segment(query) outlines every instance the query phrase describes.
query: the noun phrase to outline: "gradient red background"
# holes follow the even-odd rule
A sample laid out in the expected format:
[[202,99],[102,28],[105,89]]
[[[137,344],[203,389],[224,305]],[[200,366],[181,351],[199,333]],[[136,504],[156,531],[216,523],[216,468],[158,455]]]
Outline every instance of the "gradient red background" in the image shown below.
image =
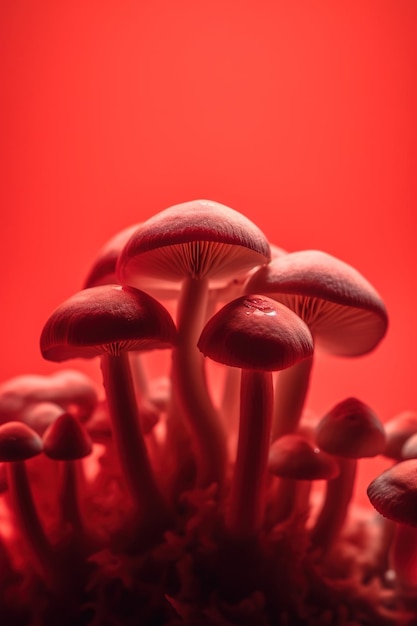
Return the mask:
[[[175,203],[200,197],[218,200],[242,212],[258,224],[275,244],[287,249],[320,248],[356,266],[378,288],[390,311],[391,325],[387,339],[372,355],[351,361],[327,357],[317,360],[309,404],[319,413],[350,394],[371,404],[384,420],[405,408],[417,409],[415,364],[417,348],[416,312],[416,51],[417,3],[413,0],[286,1],[106,0],[6,0],[0,3],[1,89],[1,273],[0,380],[22,373],[54,371],[55,365],[41,361],[37,340],[43,323],[55,306],[79,288],[98,248],[117,231]],[[86,371],[95,371],[96,364],[85,364]]]

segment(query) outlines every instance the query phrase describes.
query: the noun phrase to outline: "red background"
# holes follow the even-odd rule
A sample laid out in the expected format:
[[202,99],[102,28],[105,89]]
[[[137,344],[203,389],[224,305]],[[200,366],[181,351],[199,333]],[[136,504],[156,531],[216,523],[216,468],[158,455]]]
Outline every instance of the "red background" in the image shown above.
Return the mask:
[[416,309],[416,51],[417,3],[413,0],[298,0],[291,2],[280,0],[134,0],[3,0],[0,6],[1,88],[1,273],[0,380],[22,373],[54,371],[55,365],[41,361],[37,338],[44,322],[55,306],[79,288],[98,248],[117,231],[175,203],[200,197],[220,201],[246,214],[261,227],[274,243],[287,249],[320,248],[356,266],[379,290],[390,310],[391,324],[387,339],[372,355],[351,361],[327,357],[316,362],[309,404],[320,413],[348,395],[355,395],[374,407],[384,420],[405,408],[417,408],[415,355],[417,350]]

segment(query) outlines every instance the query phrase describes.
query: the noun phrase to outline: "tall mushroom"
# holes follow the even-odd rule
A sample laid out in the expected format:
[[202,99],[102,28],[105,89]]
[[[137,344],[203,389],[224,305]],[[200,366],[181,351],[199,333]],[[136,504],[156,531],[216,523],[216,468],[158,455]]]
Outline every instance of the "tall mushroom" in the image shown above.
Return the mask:
[[40,344],[43,357],[53,361],[62,361],[78,357],[91,358],[100,355],[104,386],[106,391],[113,433],[120,464],[132,498],[138,509],[145,528],[159,527],[167,523],[168,514],[150,465],[139,420],[128,357],[129,350],[139,351],[168,348],[176,343],[176,330],[171,317],[164,307],[149,295],[133,288],[116,285],[104,285],[81,291],[67,300],[54,311],[43,328]]
[[196,447],[200,485],[223,481],[227,454],[224,433],[217,413],[212,403],[206,385],[201,357],[196,347],[198,338],[205,321],[209,286],[218,288],[228,283],[233,276],[270,260],[270,249],[266,237],[251,221],[231,208],[209,200],[195,200],[170,207],[147,220],[132,236],[121,253],[118,264],[119,282],[152,291],[157,287],[165,288],[174,284],[181,285],[177,312],[178,344],[173,353],[173,392],[190,425]]
[[272,371],[286,368],[311,355],[313,348],[311,334],[302,320],[286,307],[265,296],[251,295],[239,298],[227,304],[208,321],[199,339],[198,346],[203,354],[216,361],[242,370],[240,402],[240,415],[238,449],[231,490],[229,507],[226,517],[226,527],[230,535],[247,540],[254,538],[260,529],[264,514],[268,453],[270,441],[272,410]]
[[[313,250],[306,250],[283,255],[257,271],[249,280],[245,289],[247,293],[257,292],[265,294],[281,302],[297,313],[309,326],[316,346],[331,354],[348,357],[360,356],[374,349],[385,335],[388,321],[386,309],[382,299],[372,286],[357,270],[340,260],[324,252]],[[295,431],[303,408],[308,390],[313,357],[280,375],[276,389],[276,397],[273,432],[274,439],[289,432]]]

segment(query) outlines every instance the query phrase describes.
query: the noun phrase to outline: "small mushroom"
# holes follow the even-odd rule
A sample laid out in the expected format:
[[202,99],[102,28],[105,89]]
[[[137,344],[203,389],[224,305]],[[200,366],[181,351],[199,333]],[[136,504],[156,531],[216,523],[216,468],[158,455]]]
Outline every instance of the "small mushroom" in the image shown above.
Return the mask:
[[329,550],[343,526],[351,499],[353,491],[357,468],[357,462],[358,458],[373,457],[382,452],[385,446],[385,434],[383,426],[373,411],[366,404],[355,398],[348,398],[332,408],[322,419],[317,426],[315,439],[319,448],[337,457],[339,465],[339,476],[328,481],[325,499],[321,510],[311,533],[311,540],[314,548],[319,548],[324,554]]
[[252,295],[239,298],[227,304],[210,319],[204,328],[197,345],[205,356],[229,366],[241,368],[241,385],[239,435],[237,455],[231,489],[229,507],[226,517],[226,527],[230,535],[244,539],[255,538],[261,527],[264,515],[268,452],[270,443],[272,408],[272,372],[292,365],[298,361],[309,357],[313,349],[311,334],[302,320],[286,307],[264,296]]
[[115,443],[121,467],[133,501],[140,513],[144,525],[148,528],[165,526],[168,522],[168,512],[152,471],[140,425],[128,356],[129,350],[140,351],[169,348],[176,342],[176,331],[171,317],[164,307],[149,295],[133,288],[116,285],[104,285],[81,291],[60,305],[52,314],[43,328],[40,343],[43,356],[51,361],[62,361],[73,358],[91,358],[101,355],[101,365]]

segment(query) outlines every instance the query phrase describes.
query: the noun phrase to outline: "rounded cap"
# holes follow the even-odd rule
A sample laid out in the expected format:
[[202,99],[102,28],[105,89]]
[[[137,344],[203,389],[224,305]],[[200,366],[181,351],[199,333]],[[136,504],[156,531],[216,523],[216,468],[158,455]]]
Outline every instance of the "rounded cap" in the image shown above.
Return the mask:
[[131,350],[136,351],[150,350],[170,347],[176,342],[176,329],[171,317],[166,309],[152,297],[145,293],[130,287],[122,287],[118,285],[103,285],[81,291],[64,302],[53,312],[43,329],[40,342],[42,355],[48,360],[61,361],[72,358],[91,358],[106,352],[115,355]]
[[395,465],[384,472],[370,483],[367,492],[370,501],[376,510],[383,516],[395,522],[412,526],[417,526],[417,460],[405,460]]
[[368,281],[351,266],[328,254],[314,250],[306,250],[283,255],[257,271],[249,280],[245,289],[246,293],[258,292],[266,294],[281,302],[293,310],[306,322],[313,334],[316,344],[329,353],[342,356],[358,356],[373,350],[385,335],[388,323],[386,308],[380,296]]
[[92,450],[92,442],[84,426],[74,417],[67,413],[63,414],[52,423],[43,436],[43,449],[45,454],[50,458],[56,460],[69,461],[79,459],[89,455]]
[[238,298],[227,304],[210,319],[203,330],[197,346],[203,354],[218,362],[234,367],[245,369],[272,371],[286,368],[313,354],[313,342],[309,329],[301,319],[286,307],[265,296],[259,295],[252,295]]
[[320,450],[304,437],[297,434],[288,434],[274,441],[269,451],[268,466],[270,472],[276,476],[289,479],[302,480],[308,480],[306,481],[325,479],[329,480],[337,477],[339,473],[339,468],[335,459],[324,452]]
[[366,457],[372,457],[382,452],[385,446],[385,432],[382,424],[373,411],[361,401],[355,398],[348,398],[338,404],[325,415],[316,427],[316,442],[320,449],[337,456],[355,459]]
[[38,434],[33,431],[30,427],[20,422],[11,421],[0,426],[0,461],[5,462],[9,462],[24,461],[38,455],[42,452],[42,440]]
[[47,428],[59,417],[65,413],[65,409],[60,406],[50,402],[42,402],[29,405],[25,410],[22,417],[22,421],[33,429],[38,434],[42,436]]
[[115,235],[100,249],[94,262],[85,280],[83,287],[84,289],[105,284],[114,284],[118,282],[116,274],[116,265],[121,251],[131,236],[140,226],[140,224],[134,224],[122,230]]
[[236,211],[219,203],[207,200],[194,200],[171,207],[155,215],[144,223],[131,237],[121,253],[118,263],[117,272],[120,284],[127,284],[146,290],[155,288],[155,281],[160,281],[160,287],[173,282],[182,282],[185,277],[200,278],[210,277],[214,287],[224,286],[232,277],[258,265],[264,264],[270,260],[270,249],[267,239],[260,229],[248,219]]
[[386,445],[383,454],[389,458],[396,460],[401,460],[403,457],[402,453],[405,442],[413,435],[417,432],[417,412],[413,411],[403,411],[398,415],[385,423]]
[[416,433],[407,439],[402,448],[401,455],[402,459],[417,459],[417,433]]

